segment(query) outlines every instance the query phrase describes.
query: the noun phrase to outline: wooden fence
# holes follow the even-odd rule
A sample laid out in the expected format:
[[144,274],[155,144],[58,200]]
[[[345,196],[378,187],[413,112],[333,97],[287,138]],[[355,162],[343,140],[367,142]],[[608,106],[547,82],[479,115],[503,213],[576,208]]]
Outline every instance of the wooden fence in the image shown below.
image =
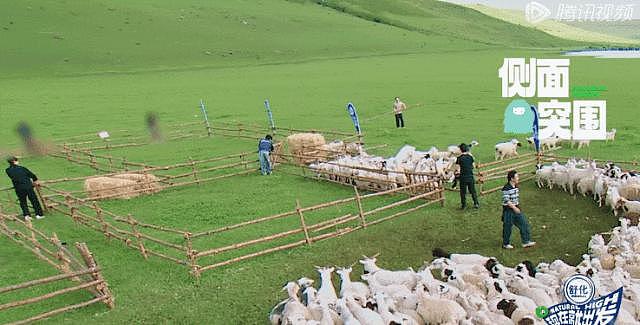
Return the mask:
[[[110,198],[128,196],[149,192],[148,186],[152,185],[158,190],[204,183],[230,177],[251,174],[257,171],[258,161],[254,152],[242,152],[228,155],[198,160],[189,159],[189,161],[165,166],[152,166],[138,163],[124,162],[118,167],[104,165],[96,159],[92,160],[98,170],[109,170],[110,172],[96,175],[46,180],[40,182],[39,192],[45,207],[58,205],[62,199],[68,196],[83,200],[106,199]],[[90,178],[114,176],[123,173],[145,175],[153,175],[155,179],[149,178],[145,181],[140,180],[135,184],[141,189],[127,190],[131,185],[125,185],[100,189],[103,193],[111,192],[115,193],[93,197],[87,197],[82,183]],[[103,158],[103,155],[92,155],[91,157]]]
[[[327,161],[326,155],[309,155],[277,153],[274,158],[281,164],[290,168],[280,168],[278,172],[300,176],[317,180],[330,182],[348,186],[355,186],[362,190],[373,191],[382,191],[391,189],[404,187],[409,194],[423,193],[437,189],[443,185],[442,178],[435,174],[418,172],[402,171],[396,171],[383,168],[378,169],[359,166],[353,166],[345,165],[332,161]],[[310,161],[320,162],[336,167],[332,170],[315,168],[300,161]],[[417,183],[423,184],[423,186],[417,187],[406,187]]]
[[[359,229],[404,215],[437,202],[444,204],[443,187],[434,185],[430,183],[417,183],[407,186],[370,194],[361,195],[356,186],[352,197],[304,207],[298,202],[293,210],[269,216],[253,218],[247,221],[214,229],[197,232],[190,230],[147,223],[135,218],[132,214],[119,215],[101,208],[98,203],[79,198],[67,193],[62,199],[57,200],[45,195],[47,207],[70,217],[75,223],[102,233],[109,240],[118,240],[130,248],[138,251],[145,259],[154,256],[188,267],[193,275],[197,277],[204,271],[270,253],[344,235]],[[409,196],[397,195],[410,192]],[[344,213],[347,208],[353,212]]]
[[[504,185],[508,171],[513,170],[519,171],[520,175],[520,182],[524,182],[535,178],[536,165],[552,160],[550,158],[546,158],[544,153],[530,152],[509,158],[490,162],[477,164],[474,173],[476,184],[479,184],[479,195],[487,195],[500,190]],[[551,152],[562,148],[557,147],[550,150]],[[453,191],[459,191],[459,189],[447,189]]]
[[[252,124],[223,122],[212,122],[208,125],[203,122],[194,122],[175,124],[167,127],[168,131],[165,140],[171,141],[188,138],[203,138],[213,136],[217,136],[242,139],[256,141],[262,138],[266,133],[272,133],[272,129]],[[89,134],[63,139],[59,139],[55,142],[59,144],[59,153],[65,154],[70,149],[74,149],[82,151],[88,151],[107,150],[119,148],[143,146],[153,143],[149,135],[142,132],[135,133],[127,130],[117,130],[110,134],[110,138],[106,139],[98,139],[96,134]],[[300,129],[288,127],[279,127],[275,130],[278,137],[283,137],[295,133],[319,133],[339,139],[350,137],[358,138],[361,143],[363,135],[356,135],[352,133],[330,130],[308,129]]]
[[91,299],[44,312],[22,320],[14,321],[10,324],[24,324],[47,318],[55,315],[97,303],[102,301],[110,309],[114,307],[114,300],[107,283],[103,277],[100,269],[85,243],[76,243],[75,247],[79,257],[66,248],[66,243],[60,241],[55,233],[51,237],[35,228],[31,222],[22,220],[12,215],[0,213],[0,233],[21,246],[35,254],[38,258],[55,267],[61,274],[0,288],[0,295],[11,292],[13,296],[17,292],[24,291],[35,286],[56,283],[57,287],[67,285],[63,288],[34,297],[8,302],[0,305],[0,312],[6,312],[24,306],[34,304],[72,292],[86,290],[92,295]]

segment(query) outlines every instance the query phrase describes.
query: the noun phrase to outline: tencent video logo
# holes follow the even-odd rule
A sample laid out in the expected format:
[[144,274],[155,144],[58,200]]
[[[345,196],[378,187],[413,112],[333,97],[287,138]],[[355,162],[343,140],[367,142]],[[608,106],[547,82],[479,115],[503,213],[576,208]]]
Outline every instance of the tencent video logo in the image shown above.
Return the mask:
[[525,16],[527,21],[534,24],[541,22],[550,16],[551,14],[550,10],[543,4],[533,1],[526,4],[525,11]]

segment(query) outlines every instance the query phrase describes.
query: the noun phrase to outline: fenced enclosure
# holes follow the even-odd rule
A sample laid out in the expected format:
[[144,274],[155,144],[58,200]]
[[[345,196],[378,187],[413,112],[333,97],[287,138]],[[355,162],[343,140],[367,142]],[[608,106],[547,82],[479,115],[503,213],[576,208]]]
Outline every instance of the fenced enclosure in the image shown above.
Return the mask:
[[441,184],[430,182],[423,182],[379,192],[362,195],[355,186],[353,196],[309,206],[302,206],[298,201],[290,210],[269,216],[253,217],[246,221],[197,232],[189,229],[179,229],[171,226],[151,224],[135,218],[133,214],[120,215],[101,208],[98,202],[76,197],[71,193],[58,191],[47,185],[42,185],[44,203],[47,208],[68,216],[77,224],[101,233],[109,240],[118,240],[130,248],[136,250],[146,259],[153,256],[188,267],[194,276],[198,276],[204,271],[274,252],[341,236],[357,230],[408,214],[436,203],[444,204],[444,196]]
[[[9,313],[24,306],[37,304],[44,301],[54,300],[58,297],[74,292],[83,291],[89,292],[84,300],[69,305],[68,299],[60,300],[65,302],[65,306],[47,310],[22,320],[14,320],[9,324],[24,324],[51,317],[55,315],[101,302],[107,305],[110,309],[114,307],[114,300],[106,281],[102,275],[101,270],[85,243],[75,243],[76,254],[66,247],[66,243],[59,240],[55,233],[51,237],[35,228],[31,222],[19,220],[16,216],[0,213],[0,233],[37,256],[41,260],[56,268],[61,274],[33,280],[0,288],[0,296],[5,303],[0,304],[0,313]],[[34,296],[30,289],[43,286],[39,291],[45,293]],[[20,317],[24,317],[21,312]]]

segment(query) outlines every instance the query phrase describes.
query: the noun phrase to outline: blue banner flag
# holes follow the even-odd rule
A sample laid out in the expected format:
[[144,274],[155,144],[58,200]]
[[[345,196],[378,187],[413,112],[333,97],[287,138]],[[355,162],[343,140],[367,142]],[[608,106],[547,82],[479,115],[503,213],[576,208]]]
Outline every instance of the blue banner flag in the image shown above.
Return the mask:
[[578,305],[568,302],[564,302],[547,308],[543,319],[547,325],[586,325],[615,324],[622,303],[623,289],[622,287],[608,295],[599,298],[583,305]]
[[360,134],[361,132],[360,128],[360,124],[355,107],[350,101],[347,106],[347,110],[353,122],[357,133]]
[[536,150],[536,152],[539,152],[540,148],[539,133],[539,116],[537,110],[535,106],[531,105],[530,107],[534,114],[533,127],[533,137]]
[[268,99],[264,101],[264,104],[266,109],[269,122],[270,126],[272,130],[275,130],[275,125],[273,119],[272,112],[270,106],[269,100]]

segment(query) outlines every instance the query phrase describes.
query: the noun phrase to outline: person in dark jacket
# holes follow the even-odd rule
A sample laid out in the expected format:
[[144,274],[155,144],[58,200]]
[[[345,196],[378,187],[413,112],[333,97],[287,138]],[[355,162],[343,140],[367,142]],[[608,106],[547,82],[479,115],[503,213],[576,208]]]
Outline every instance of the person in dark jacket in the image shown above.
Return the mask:
[[474,204],[474,208],[479,208],[479,204],[475,187],[475,180],[473,174],[473,167],[474,161],[473,157],[469,152],[469,148],[466,144],[462,143],[459,147],[462,153],[457,159],[456,163],[460,166],[460,173],[458,179],[460,183],[460,187],[461,209],[464,209],[466,206],[466,194],[467,190],[471,193]]
[[258,151],[261,171],[262,175],[270,175],[272,171],[271,172],[270,154],[274,149],[272,141],[272,136],[267,134],[265,138],[260,140],[258,146]]
[[36,219],[40,219],[44,218],[41,206],[34,190],[34,181],[37,185],[38,177],[28,169],[19,165],[18,158],[12,156],[7,159],[9,166],[6,170],[6,173],[12,181],[14,189],[19,200],[20,204],[25,220],[31,220],[29,209],[27,203],[27,198],[29,199],[36,213]]

